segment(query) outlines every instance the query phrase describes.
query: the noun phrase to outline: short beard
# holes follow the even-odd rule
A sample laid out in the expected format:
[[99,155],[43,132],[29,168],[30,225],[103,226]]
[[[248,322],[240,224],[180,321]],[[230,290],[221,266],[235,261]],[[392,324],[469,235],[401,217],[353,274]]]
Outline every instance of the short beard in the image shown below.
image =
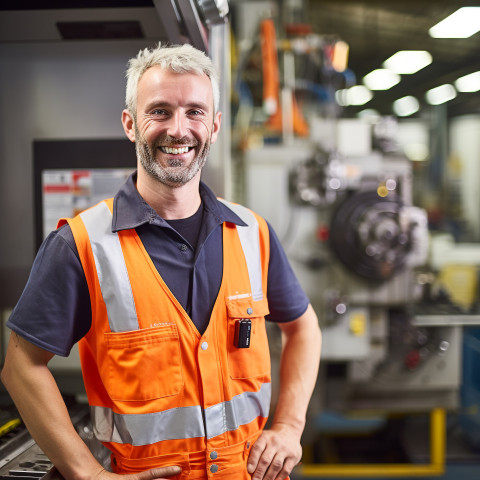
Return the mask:
[[[164,168],[155,160],[155,153],[159,145],[166,146],[178,146],[184,144],[192,145],[192,141],[186,138],[178,140],[174,138],[166,136],[158,140],[156,144],[151,147],[145,139],[140,134],[136,126],[135,129],[136,140],[135,145],[137,157],[145,171],[153,178],[161,183],[175,188],[184,185],[194,178],[206,163],[211,144],[210,139],[207,140],[201,151],[197,153],[196,157],[192,160],[191,164],[180,169],[182,162],[174,158],[168,159],[168,167]],[[195,141],[196,145],[199,143]]]

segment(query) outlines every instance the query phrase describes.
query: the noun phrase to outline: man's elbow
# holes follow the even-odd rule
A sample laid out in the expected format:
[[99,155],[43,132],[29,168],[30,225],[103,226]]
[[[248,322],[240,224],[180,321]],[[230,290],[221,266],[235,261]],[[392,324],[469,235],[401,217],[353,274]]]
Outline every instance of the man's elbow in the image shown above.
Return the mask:
[[6,359],[4,364],[0,372],[0,379],[2,383],[7,390],[9,389],[10,382],[11,376],[12,378],[11,367],[11,362]]

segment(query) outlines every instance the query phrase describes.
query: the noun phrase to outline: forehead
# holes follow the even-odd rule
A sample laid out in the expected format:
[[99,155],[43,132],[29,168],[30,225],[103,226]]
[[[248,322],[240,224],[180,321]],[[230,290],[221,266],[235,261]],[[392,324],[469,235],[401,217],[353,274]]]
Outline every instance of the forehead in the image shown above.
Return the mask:
[[188,73],[178,73],[168,70],[163,69],[157,65],[146,70],[141,77],[138,84],[137,101],[138,107],[154,101],[156,99],[168,100],[174,102],[180,102],[184,101],[189,102],[196,101],[203,102],[210,106],[213,102],[213,94],[211,82],[208,76],[204,74]]

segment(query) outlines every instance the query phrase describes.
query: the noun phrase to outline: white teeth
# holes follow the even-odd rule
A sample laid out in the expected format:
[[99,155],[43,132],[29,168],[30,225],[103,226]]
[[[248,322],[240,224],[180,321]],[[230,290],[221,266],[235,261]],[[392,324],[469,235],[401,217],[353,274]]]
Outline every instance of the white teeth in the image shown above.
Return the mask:
[[161,149],[164,153],[171,154],[181,154],[186,153],[189,151],[189,147],[174,148],[172,147],[161,147]]

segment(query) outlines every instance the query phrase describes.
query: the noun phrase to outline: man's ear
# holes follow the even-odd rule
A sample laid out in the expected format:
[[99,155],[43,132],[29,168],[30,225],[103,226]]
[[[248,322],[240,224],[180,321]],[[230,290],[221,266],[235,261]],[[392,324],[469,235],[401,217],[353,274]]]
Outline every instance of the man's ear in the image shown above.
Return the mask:
[[122,111],[122,119],[121,119],[124,130],[126,134],[126,135],[131,142],[135,142],[135,123],[131,113],[127,110],[126,109]]
[[220,128],[222,115],[220,111],[215,114],[213,125],[211,138],[211,142],[212,144],[217,140]]

